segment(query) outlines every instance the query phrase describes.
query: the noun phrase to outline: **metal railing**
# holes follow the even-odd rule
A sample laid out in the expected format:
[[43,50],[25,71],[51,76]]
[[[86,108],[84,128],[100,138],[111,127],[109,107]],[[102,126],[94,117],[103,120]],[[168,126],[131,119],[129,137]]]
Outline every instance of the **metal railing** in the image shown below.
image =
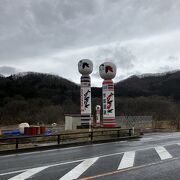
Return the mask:
[[76,143],[88,142],[93,143],[93,142],[102,140],[104,141],[114,139],[119,139],[119,138],[132,136],[132,129],[121,129],[117,128],[119,129],[101,130],[95,130],[91,129],[90,131],[82,132],[61,133],[58,134],[44,135],[24,136],[24,135],[8,137],[1,137],[0,140],[0,146],[5,145],[15,145],[15,149],[19,149],[19,145],[24,144],[34,144],[39,145],[43,143],[47,143],[47,145],[51,145],[52,141],[55,145],[67,144]]

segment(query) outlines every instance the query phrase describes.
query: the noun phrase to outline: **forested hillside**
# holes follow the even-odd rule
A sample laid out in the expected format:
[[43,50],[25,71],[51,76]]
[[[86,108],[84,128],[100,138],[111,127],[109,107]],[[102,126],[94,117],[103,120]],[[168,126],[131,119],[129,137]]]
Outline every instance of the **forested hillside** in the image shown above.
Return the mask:
[[[32,73],[23,73],[6,77],[0,76],[0,124],[14,124],[22,122],[29,122],[30,124],[41,123],[51,123],[56,122],[62,124],[64,121],[64,114],[75,114],[80,113],[79,96],[80,87],[76,84],[58,76],[48,74],[36,73],[30,72]],[[116,108],[116,115],[153,115],[154,118],[158,120],[170,120],[177,121],[180,117],[180,71],[175,72],[170,72],[165,74],[142,76],[133,76],[125,80],[115,84]],[[101,88],[92,87],[92,101],[93,115],[96,104],[101,104]]]
[[133,76],[123,81],[116,84],[116,88],[117,92],[116,95],[119,96],[137,97],[140,96],[151,96],[155,95],[169,97],[173,98],[175,101],[179,101],[180,99],[180,71],[175,71],[177,72],[169,72],[161,74],[157,74],[145,76]]
[[62,123],[64,116],[64,114],[69,113],[79,113],[79,86],[67,80],[57,76],[47,74],[35,73],[28,73],[26,74],[20,74],[7,77],[0,77],[0,112],[1,124],[12,124],[26,121],[32,123],[48,123],[57,122]]

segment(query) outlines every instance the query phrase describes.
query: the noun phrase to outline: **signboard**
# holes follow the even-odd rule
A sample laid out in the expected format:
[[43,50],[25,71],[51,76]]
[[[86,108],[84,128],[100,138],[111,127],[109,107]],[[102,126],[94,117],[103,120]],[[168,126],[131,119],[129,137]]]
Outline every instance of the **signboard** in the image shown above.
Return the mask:
[[115,116],[115,112],[114,97],[114,92],[113,88],[114,90],[113,84],[111,85],[109,85],[105,84],[107,85],[103,85],[103,118],[113,118],[113,120]]
[[81,87],[81,112],[82,116],[84,114],[91,114],[91,87]]

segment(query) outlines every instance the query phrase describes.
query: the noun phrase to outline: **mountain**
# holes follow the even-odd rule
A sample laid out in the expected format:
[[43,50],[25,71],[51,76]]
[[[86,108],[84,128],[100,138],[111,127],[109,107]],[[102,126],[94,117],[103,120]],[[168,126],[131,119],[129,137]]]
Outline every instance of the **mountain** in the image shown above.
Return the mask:
[[8,77],[1,77],[0,80],[0,124],[14,124],[26,121],[26,122],[35,123],[39,122],[42,123],[48,123],[55,122],[62,123],[64,119],[64,114],[69,113],[79,113],[79,86],[72,82],[58,76],[47,74],[29,72],[27,73],[23,73],[12,75]]
[[5,76],[1,74],[0,73],[0,78],[3,78]]
[[[30,72],[24,72],[6,77],[0,76],[0,124],[15,124],[23,122],[28,122],[31,124],[41,123],[46,124],[50,124],[55,122],[60,124],[64,124],[64,114],[80,114],[80,86],[68,80],[61,77],[49,74]],[[115,84],[115,91],[116,115],[152,115],[157,120],[171,120],[175,121],[179,118],[180,120],[180,71],[173,72],[169,72],[162,74],[153,74],[137,76],[132,76]],[[95,105],[101,104],[102,88],[92,87],[92,111],[95,118]]]
[[4,95],[8,97],[12,97],[18,95],[19,95],[26,99],[35,98],[39,98],[52,99],[56,97],[59,101],[59,103],[63,102],[63,99],[68,98],[72,98],[73,102],[77,101],[76,96],[76,94],[79,94],[79,86],[72,82],[58,76],[53,75],[49,74],[37,73],[32,72],[28,72],[26,73],[21,73],[13,75],[10,76],[5,78],[5,77],[0,80],[0,92],[5,94]]
[[173,98],[175,100],[180,100],[180,71],[177,71],[173,72],[169,72],[161,74],[151,74],[144,76],[135,76],[137,75],[132,76],[125,80],[117,83],[115,84],[116,94],[117,96],[132,97],[147,96],[151,96],[155,95],[169,97]]

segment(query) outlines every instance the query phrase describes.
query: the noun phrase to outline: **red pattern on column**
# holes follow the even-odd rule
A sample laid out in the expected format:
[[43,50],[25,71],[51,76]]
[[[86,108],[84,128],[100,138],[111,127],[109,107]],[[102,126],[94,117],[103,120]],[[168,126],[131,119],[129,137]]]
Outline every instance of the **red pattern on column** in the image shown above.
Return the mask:
[[103,126],[106,127],[114,127],[116,126],[115,117],[115,110],[114,93],[114,84],[112,80],[104,80],[102,85],[103,101]]

